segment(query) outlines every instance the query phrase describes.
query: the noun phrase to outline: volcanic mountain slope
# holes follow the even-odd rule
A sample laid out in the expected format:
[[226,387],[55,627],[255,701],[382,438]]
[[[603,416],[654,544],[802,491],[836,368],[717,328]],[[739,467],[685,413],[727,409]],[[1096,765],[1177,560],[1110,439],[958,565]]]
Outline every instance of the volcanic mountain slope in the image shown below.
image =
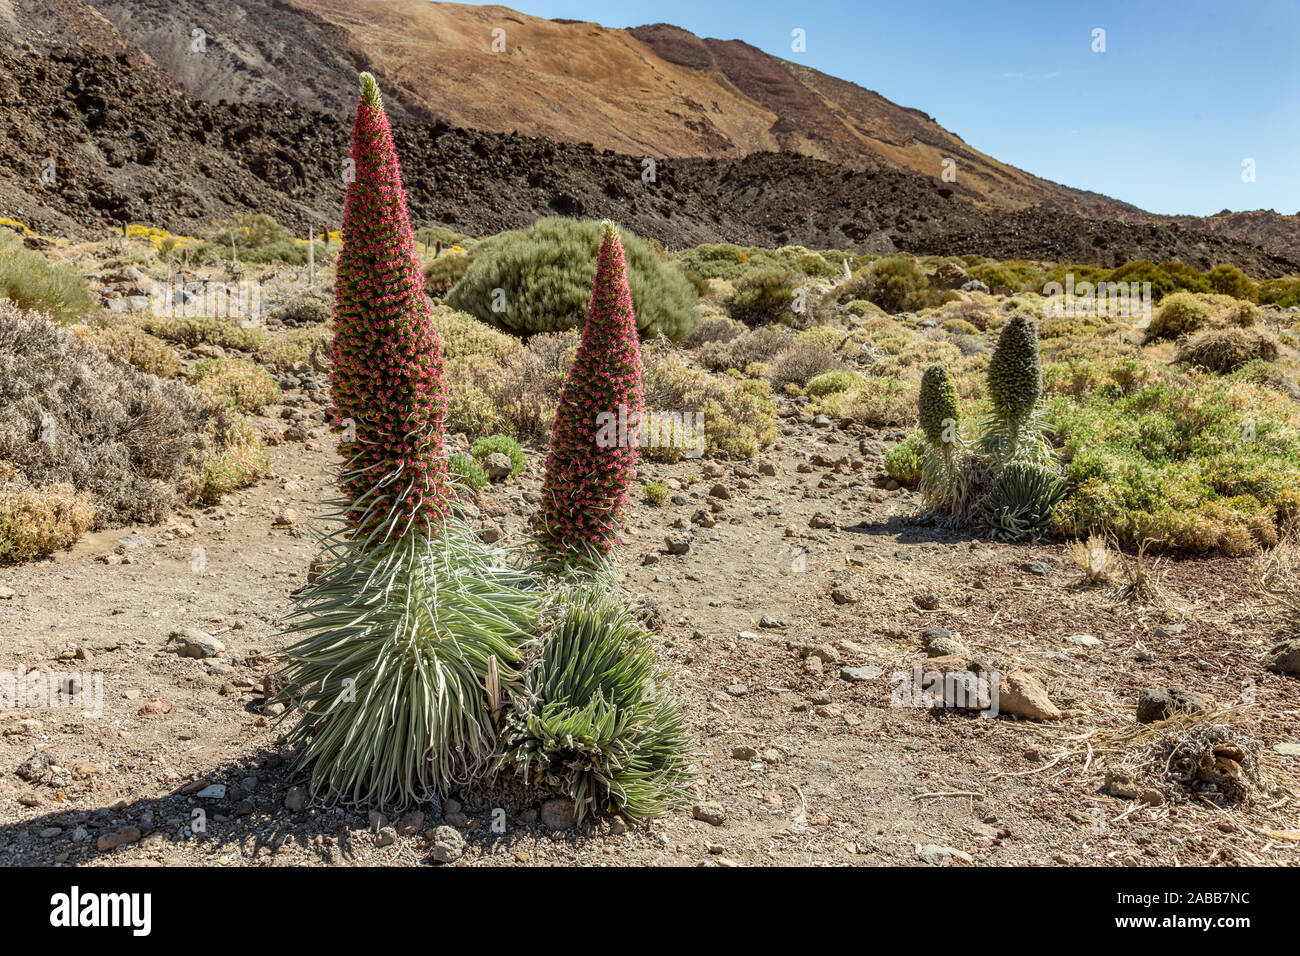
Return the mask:
[[1139,212],[1126,204],[1036,178],[976,151],[919,110],[904,108],[866,89],[771,55],[739,40],[702,39],[673,25],[657,24],[622,31],[592,23],[544,20],[501,7],[402,0],[93,0],[13,0],[47,36],[88,34],[85,23],[108,24],[117,32],[98,43],[108,53],[132,46],[138,62],[155,65],[209,103],[284,101],[341,116],[351,109],[350,90],[356,71],[367,68],[379,77],[395,117],[445,121],[454,126],[550,137],[643,157],[734,157],[762,151],[788,151],[861,168],[897,168],[938,178],[945,159],[955,160],[959,183],[951,187],[976,202],[1012,209],[1038,203],[1102,218]]
[[[767,246],[787,244],[940,254],[965,253],[1116,264],[1135,258],[1178,259],[1201,268],[1232,261],[1254,275],[1270,276],[1300,271],[1300,264],[1242,242],[1167,225],[1094,221],[1037,206],[1010,212],[976,205],[932,178],[892,169],[857,170],[795,154],[756,153],[733,159],[669,159],[660,164],[655,182],[643,182],[641,158],[549,139],[452,128],[440,123],[397,122],[394,129],[416,224],[441,222],[476,235],[527,225],[540,216],[557,214],[614,219],[671,247],[726,240]],[[281,104],[212,104],[194,99],[132,67],[126,54],[111,56],[74,48],[0,53],[0,70],[23,95],[0,98],[0,214],[57,234],[98,234],[122,221],[155,224],[180,233],[201,234],[217,218],[248,210],[267,212],[297,231],[340,221],[349,121]],[[46,158],[55,159],[54,182],[41,181]]]

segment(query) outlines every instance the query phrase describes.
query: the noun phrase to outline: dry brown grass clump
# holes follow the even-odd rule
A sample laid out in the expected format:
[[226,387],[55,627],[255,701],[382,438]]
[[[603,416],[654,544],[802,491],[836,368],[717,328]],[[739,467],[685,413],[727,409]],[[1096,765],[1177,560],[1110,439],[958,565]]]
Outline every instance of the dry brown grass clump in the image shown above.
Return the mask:
[[447,428],[474,435],[503,431],[522,438],[542,437],[548,434],[553,421],[560,390],[577,347],[579,336],[575,329],[557,333],[542,333],[530,337],[526,346],[494,358],[482,355],[467,355],[447,362],[448,401]]
[[1263,329],[1228,327],[1219,329],[1207,329],[1191,335],[1180,341],[1174,361],[1189,363],[1212,372],[1227,374],[1233,372],[1254,360],[1274,361],[1279,355],[1278,341],[1273,334]]
[[1108,790],[1123,797],[1136,791],[1157,790],[1166,801],[1176,803],[1199,797],[1217,804],[1245,804],[1272,792],[1275,785],[1261,770],[1260,760],[1264,747],[1252,732],[1244,728],[1237,712],[1227,710],[1208,715],[1177,714],[1165,720],[1131,728],[1111,742],[1115,752],[1105,759]]
[[11,486],[33,491],[23,499],[26,514],[38,514],[34,496],[47,495],[50,513],[64,516],[54,524],[76,529],[85,525],[85,513],[50,487],[65,485],[75,497],[93,502],[95,526],[158,521],[179,501],[190,497],[194,477],[206,461],[228,445],[232,423],[230,416],[202,395],[176,380],[163,380],[113,360],[40,314],[21,311],[0,301],[0,458],[12,467]]
[[1119,558],[1111,549],[1109,540],[1092,533],[1086,540],[1073,540],[1067,543],[1067,551],[1072,560],[1081,573],[1083,582],[1090,585],[1098,585],[1110,583],[1115,573]]
[[1295,536],[1288,536],[1277,543],[1275,547],[1261,553],[1256,561],[1255,572],[1256,587],[1264,600],[1264,624],[1270,632],[1282,635],[1300,635],[1300,543]]
[[837,370],[844,367],[833,349],[823,342],[800,338],[779,352],[770,362],[768,377],[777,388],[790,383],[803,386],[811,379],[823,373]]
[[27,486],[13,466],[0,460],[0,563],[11,563],[35,559],[67,547],[95,524],[95,506],[87,496],[78,495],[68,483],[45,484],[38,487]]
[[716,339],[703,345],[696,351],[695,358],[704,367],[714,371],[724,371],[728,369],[742,370],[757,363],[766,363],[794,340],[793,334],[787,329],[777,326],[763,326],[726,339]]
[[182,367],[179,357],[164,341],[134,326],[126,325],[115,325],[96,329],[85,326],[72,327],[75,333],[111,357],[131,365],[140,370],[164,378],[174,378],[181,374]]

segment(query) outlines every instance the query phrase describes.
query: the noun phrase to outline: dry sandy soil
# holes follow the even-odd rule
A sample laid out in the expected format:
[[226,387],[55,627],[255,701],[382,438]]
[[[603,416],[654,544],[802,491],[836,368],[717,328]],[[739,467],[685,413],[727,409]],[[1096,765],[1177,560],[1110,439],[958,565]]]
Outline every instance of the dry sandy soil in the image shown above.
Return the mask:
[[[328,490],[334,443],[307,406],[299,412],[315,436],[274,446],[274,476],[212,508],[180,514],[167,525],[95,533],[49,561],[0,571],[0,671],[74,671],[102,675],[103,716],[65,709],[11,710],[0,716],[0,863],[103,865],[385,865],[428,863],[431,834],[443,810],[466,837],[465,865],[1282,864],[1300,860],[1300,845],[1268,833],[1296,829],[1297,802],[1287,785],[1300,765],[1296,684],[1259,664],[1269,642],[1255,623],[1247,562],[1222,559],[1167,562],[1163,584],[1182,613],[1118,601],[1108,588],[1084,588],[1063,547],[999,545],[918,523],[914,495],[877,487],[880,455],[897,434],[812,427],[785,403],[782,440],[753,463],[717,465],[721,475],[691,482],[709,463],[647,464],[645,475],[682,482],[674,504],[634,504],[621,562],[625,588],[657,606],[658,641],[686,703],[700,769],[692,806],[643,828],[602,819],[557,832],[537,821],[537,809],[500,792],[453,794],[462,807],[430,805],[416,834],[374,833],[364,808],[286,807],[286,792],[305,778],[291,772],[280,725],[262,713],[261,682],[286,639],[276,627],[316,550],[308,519]],[[1134,727],[1135,698],[1145,686],[1185,686],[1236,707],[1275,786],[1247,806],[1217,808],[1194,798],[1156,806],[1109,796],[1102,786],[1108,739]],[[1067,716],[1051,724],[891,706],[896,674],[923,658],[921,631],[937,624],[979,653],[1035,670]],[[518,541],[538,487],[541,456],[530,448],[530,471],[516,483],[494,486],[466,510]],[[180,628],[201,628],[225,645],[218,657],[179,657],[168,635]],[[668,535],[692,535],[690,555],[668,555]],[[185,829],[196,806],[207,816],[206,834]],[[844,666],[865,668],[864,680],[842,680]],[[702,509],[717,523],[711,528],[690,523]],[[221,797],[196,795],[209,784],[226,785]],[[491,825],[498,805],[506,811],[504,833]],[[731,497],[709,497],[718,482]]]

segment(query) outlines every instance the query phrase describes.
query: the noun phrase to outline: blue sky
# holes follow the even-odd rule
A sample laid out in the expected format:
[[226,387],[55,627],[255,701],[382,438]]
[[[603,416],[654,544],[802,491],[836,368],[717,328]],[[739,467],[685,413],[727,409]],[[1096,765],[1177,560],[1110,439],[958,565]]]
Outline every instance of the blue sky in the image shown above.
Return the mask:
[[[1300,0],[1140,0],[1063,3],[1014,0],[971,2],[809,0],[799,3],[752,0],[743,3],[676,0],[514,0],[506,5],[536,16],[592,20],[614,28],[668,21],[702,36],[742,39],[770,53],[858,83],[900,104],[923,110],[978,150],[1047,179],[1104,193],[1155,212],[1207,215],[1223,210],[1270,208],[1287,215],[1300,212]],[[807,52],[791,52],[791,30],[806,31]],[[1105,29],[1105,52],[1093,53],[1093,30]],[[1243,182],[1243,160],[1254,160],[1254,182]]]

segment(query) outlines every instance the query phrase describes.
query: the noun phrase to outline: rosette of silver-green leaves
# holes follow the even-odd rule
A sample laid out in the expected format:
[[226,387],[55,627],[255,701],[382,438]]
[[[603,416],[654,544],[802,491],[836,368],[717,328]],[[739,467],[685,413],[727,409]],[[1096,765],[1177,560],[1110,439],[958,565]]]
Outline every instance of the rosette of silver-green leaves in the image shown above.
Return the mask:
[[986,494],[977,502],[981,522],[994,537],[1017,539],[1040,536],[1048,530],[1054,508],[1065,496],[1067,489],[1065,482],[1050,467],[1030,462],[1010,462],[999,471]]

